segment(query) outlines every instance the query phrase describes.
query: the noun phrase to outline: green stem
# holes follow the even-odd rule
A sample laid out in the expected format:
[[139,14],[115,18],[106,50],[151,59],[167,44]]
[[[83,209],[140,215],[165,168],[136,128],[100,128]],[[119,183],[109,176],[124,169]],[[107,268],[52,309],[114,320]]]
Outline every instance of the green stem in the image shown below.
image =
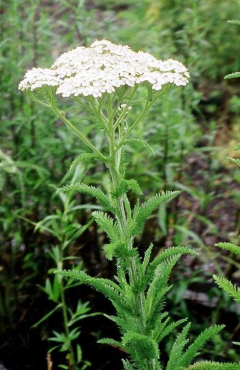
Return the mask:
[[[119,166],[121,162],[121,147],[116,150],[115,135],[115,130],[112,119],[111,113],[111,109],[109,106],[109,128],[108,126],[109,137],[108,135],[109,143],[110,160],[109,168],[113,184],[114,191],[118,187],[121,177],[119,171]],[[118,197],[116,206],[117,212],[117,219],[122,234],[122,238],[126,243],[129,249],[133,249],[133,238],[129,236],[128,229],[128,221],[124,205],[124,195]],[[137,316],[136,319],[139,328],[139,332],[146,335],[146,316],[145,307],[144,303],[145,297],[143,293],[139,293],[135,295],[135,303],[137,310],[135,311],[140,312],[140,316]],[[133,283],[136,287],[139,279],[139,273],[137,269],[136,262],[134,257],[130,257],[129,260],[130,271],[130,275],[133,279]],[[146,370],[156,370],[155,361],[154,359],[152,360],[145,360],[144,366]],[[121,131],[119,131],[120,135],[121,137]]]
[[66,117],[65,116],[56,106],[52,106],[51,108],[55,113],[70,129],[75,132],[78,137],[80,137],[80,139],[102,159],[105,160],[105,158],[103,154],[84,136]]
[[77,366],[76,366],[74,353],[72,345],[70,338],[70,331],[68,325],[68,316],[67,312],[65,296],[64,291],[63,280],[61,275],[60,277],[60,288],[61,304],[63,317],[65,333],[67,337],[69,342],[69,347],[70,355],[69,364],[73,366],[73,370],[77,370]]

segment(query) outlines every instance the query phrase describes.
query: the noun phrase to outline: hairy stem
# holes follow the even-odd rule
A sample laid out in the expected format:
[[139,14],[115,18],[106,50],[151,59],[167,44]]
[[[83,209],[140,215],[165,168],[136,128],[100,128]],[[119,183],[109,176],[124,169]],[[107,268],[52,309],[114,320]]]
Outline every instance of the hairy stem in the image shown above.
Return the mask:
[[[108,128],[109,136],[108,135],[109,143],[109,152],[110,160],[109,169],[112,180],[113,186],[113,190],[117,189],[121,180],[120,169],[119,167],[121,163],[121,147],[119,148],[116,147],[115,136],[116,134],[111,115],[111,109],[110,107]],[[122,195],[116,199],[117,219],[122,234],[122,238],[127,245],[128,249],[133,249],[133,238],[129,235],[128,230],[128,220],[125,209],[124,202],[124,196]],[[135,298],[136,312],[140,312],[140,316],[137,316],[136,319],[140,333],[146,335],[146,316],[145,307],[144,303],[145,297],[143,293],[136,293]],[[129,257],[130,274],[133,280],[134,286],[137,286],[139,279],[139,273],[137,269],[136,262],[134,257]],[[144,366],[146,370],[156,370],[155,360],[145,360]],[[121,142],[121,129],[119,129],[119,139]]]

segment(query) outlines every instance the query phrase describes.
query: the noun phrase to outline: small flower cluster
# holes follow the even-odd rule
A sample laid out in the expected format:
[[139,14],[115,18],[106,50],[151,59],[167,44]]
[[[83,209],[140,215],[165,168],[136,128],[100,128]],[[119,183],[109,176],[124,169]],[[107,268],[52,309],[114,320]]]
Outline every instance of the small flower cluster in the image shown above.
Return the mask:
[[158,60],[151,55],[140,51],[136,53],[127,46],[116,45],[107,40],[96,41],[88,48],[80,47],[65,53],[59,57],[50,69],[33,69],[27,72],[24,78],[19,85],[19,90],[34,90],[46,86],[53,86],[57,88],[56,93],[60,94],[64,97],[77,96],[87,96],[100,97],[105,93],[113,93],[115,89],[121,86],[127,86],[132,87],[137,84],[146,83],[151,84],[153,90],[160,91],[165,84],[173,84],[177,86],[185,86],[188,82],[189,74],[187,69],[180,62],[170,59],[166,61]]

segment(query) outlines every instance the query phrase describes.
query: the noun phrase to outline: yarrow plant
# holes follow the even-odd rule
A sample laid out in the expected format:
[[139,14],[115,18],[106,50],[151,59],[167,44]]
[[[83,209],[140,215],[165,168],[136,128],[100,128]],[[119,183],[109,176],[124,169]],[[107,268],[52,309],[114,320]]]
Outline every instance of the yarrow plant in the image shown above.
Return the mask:
[[[19,86],[20,90],[26,91],[33,99],[54,111],[56,115],[72,129],[91,151],[79,155],[75,160],[73,166],[82,161],[100,161],[105,164],[111,179],[111,189],[107,195],[101,189],[81,183],[66,186],[58,190],[59,192],[76,191],[95,197],[101,204],[105,211],[93,213],[94,218],[101,229],[108,235],[109,243],[103,247],[108,260],[116,259],[117,271],[114,281],[106,279],[92,277],[81,271],[59,271],[62,275],[79,280],[102,292],[112,303],[116,310],[116,315],[107,317],[116,323],[121,333],[121,340],[103,339],[99,343],[112,344],[124,349],[130,356],[130,360],[123,360],[124,369],[155,370],[213,369],[218,370],[224,369],[239,370],[239,364],[225,364],[202,362],[191,365],[192,361],[206,341],[221,330],[223,326],[214,326],[206,329],[191,345],[187,347],[190,324],[185,325],[172,347],[167,364],[163,366],[160,355],[161,341],[178,326],[184,323],[185,319],[170,323],[169,313],[164,312],[164,301],[166,293],[170,290],[168,282],[172,269],[182,255],[188,253],[192,255],[197,254],[189,248],[180,246],[166,249],[151,261],[152,243],[141,258],[134,244],[135,237],[142,232],[146,220],[159,205],[172,199],[178,195],[177,191],[157,194],[142,204],[138,199],[143,193],[136,179],[126,179],[126,145],[135,142],[149,148],[149,144],[132,136],[134,129],[161,95],[178,86],[185,86],[188,82],[189,74],[186,68],[180,62],[173,60],[161,61],[147,53],[133,51],[127,46],[115,45],[108,40],[94,42],[89,48],[79,47],[60,56],[50,69],[33,69],[27,72]],[[58,106],[57,95],[67,98],[71,98],[82,107],[90,112],[95,127],[104,132],[108,146],[100,151],[89,138],[72,123]],[[134,116],[134,102],[139,95],[145,99],[143,109]],[[136,201],[134,205],[129,201],[128,192],[135,193]]]

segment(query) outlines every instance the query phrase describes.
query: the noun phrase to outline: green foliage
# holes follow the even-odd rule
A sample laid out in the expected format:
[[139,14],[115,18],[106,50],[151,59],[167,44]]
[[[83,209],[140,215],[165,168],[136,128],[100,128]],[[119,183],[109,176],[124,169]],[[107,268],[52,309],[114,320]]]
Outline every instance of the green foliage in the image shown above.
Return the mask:
[[158,194],[155,196],[151,198],[140,206],[137,204],[134,209],[133,213],[134,225],[132,229],[132,235],[134,236],[142,232],[146,220],[151,214],[160,204],[176,197],[179,193],[180,192],[176,191],[174,192],[168,192],[160,194]]
[[188,341],[187,335],[190,328],[190,324],[188,324],[182,331],[178,336],[173,345],[170,355],[166,370],[185,369],[189,366],[192,361],[198,354],[199,349],[212,337],[224,328],[224,326],[213,326],[204,330],[186,350],[183,349],[187,345]]
[[240,302],[240,288],[235,286],[232,282],[227,279],[226,278],[215,275],[213,275],[213,277],[218,286],[221,288],[231,296],[235,301]]
[[97,211],[92,213],[95,220],[101,229],[103,229],[107,234],[111,241],[112,242],[119,242],[120,235],[119,234],[119,228],[117,224],[111,217],[106,214],[102,212],[97,212]]
[[122,342],[124,346],[135,360],[137,364],[141,367],[145,360],[157,360],[159,356],[159,352],[157,344],[155,341],[147,336],[137,333],[129,331],[123,336]]
[[84,163],[88,164],[94,162],[92,161],[100,160],[101,162],[102,158],[94,153],[82,153],[75,158],[70,167],[70,170],[73,171],[75,169],[77,165],[81,163]]
[[187,370],[238,370],[240,365],[238,364],[223,363],[211,362],[205,361],[207,362],[202,361],[188,367]]
[[229,79],[236,78],[240,77],[240,72],[236,72],[229,74],[225,76],[225,79]]
[[78,192],[89,195],[97,199],[105,209],[114,212],[115,208],[110,204],[110,201],[106,195],[99,189],[93,186],[89,186],[84,184],[79,183],[81,184],[70,184],[58,189],[57,193],[63,192],[61,193],[70,192]]
[[221,242],[223,243],[218,243],[214,245],[216,246],[226,250],[239,256],[240,256],[240,247],[235,245],[231,243],[225,242]]
[[[49,299],[49,311],[44,307],[43,318],[36,325],[46,320],[45,327],[41,325],[44,337],[51,327],[50,317],[61,312],[60,299],[60,281],[67,289],[79,284],[73,279],[67,280],[67,284],[57,276],[48,276],[48,268],[58,269],[62,260],[64,267],[69,268],[68,261],[76,267],[74,259],[68,260],[72,242],[82,234],[87,225],[80,225],[76,212],[63,222],[64,212],[55,213],[55,209],[61,206],[59,200],[52,196],[51,183],[61,186],[73,178],[72,185],[62,188],[58,194],[63,198],[75,191],[96,198],[103,209],[116,215],[116,204],[122,196],[127,217],[128,229],[120,234],[116,219],[102,213],[96,216],[99,226],[110,235],[110,243],[103,248],[109,261],[116,257],[118,266],[116,280],[121,288],[108,284],[114,289],[121,289],[121,294],[133,308],[142,301],[153,315],[146,328],[147,335],[159,342],[175,332],[176,326],[183,324],[184,318],[172,323],[163,309],[171,267],[182,253],[197,254],[192,250],[183,247],[167,248],[151,262],[152,245],[148,249],[141,261],[136,246],[146,241],[139,235],[134,248],[130,249],[129,238],[142,232],[147,217],[158,207],[159,230],[153,230],[151,222],[148,230],[153,236],[157,246],[164,246],[166,239],[175,239],[175,245],[182,244],[185,238],[202,247],[200,232],[212,233],[217,239],[221,230],[214,232],[206,211],[221,187],[221,181],[216,160],[210,170],[200,166],[202,162],[211,167],[210,158],[214,143],[209,118],[214,120],[218,130],[220,120],[217,114],[209,113],[211,108],[219,113],[218,105],[211,104],[211,89],[219,91],[218,98],[224,106],[225,101],[223,93],[230,94],[225,85],[219,85],[219,78],[231,70],[239,70],[238,43],[231,42],[238,37],[238,28],[234,27],[228,32],[222,21],[235,16],[234,2],[227,4],[214,0],[210,2],[186,0],[185,2],[148,0],[101,1],[94,5],[83,0],[60,0],[53,9],[51,2],[10,0],[1,9],[0,16],[2,41],[0,47],[1,67],[1,122],[2,150],[0,154],[1,215],[3,230],[1,237],[1,254],[3,258],[1,279],[0,308],[3,326],[9,329],[13,324],[19,322],[19,311],[29,304],[26,290],[34,291],[32,284],[39,283]],[[121,176],[126,169],[126,177],[133,180],[120,179],[118,187],[110,189],[109,179],[102,169],[104,164],[109,165],[109,158],[105,155],[107,150],[102,128],[98,132],[96,122],[90,123],[89,106],[84,105],[84,100],[76,101],[76,106],[63,103],[63,109],[81,131],[87,134],[97,148],[101,150],[104,158],[92,153],[79,153],[79,148],[73,135],[48,111],[29,103],[29,99],[18,92],[16,86],[27,68],[52,63],[52,56],[66,49],[87,44],[95,39],[110,38],[117,43],[130,43],[135,50],[144,49],[163,59],[176,55],[176,59],[182,60],[190,69],[192,84],[183,91],[173,91],[171,96],[163,97],[144,120],[135,128],[134,135],[124,141],[126,156],[121,162]],[[175,204],[159,203],[147,212],[143,208],[140,217],[138,213],[142,206],[136,206],[134,216],[132,212],[135,194],[126,199],[129,191],[141,196],[142,188],[153,194],[162,190],[175,188],[180,183],[192,189],[193,203],[185,195]],[[123,336],[129,329],[139,331],[141,311],[132,312],[132,307],[128,314],[123,313],[114,319]],[[122,127],[123,132],[145,102],[145,95],[139,90],[137,100]],[[69,293],[68,297],[69,321],[84,318],[84,313],[75,317],[77,310]],[[235,298],[238,291],[231,282],[215,275],[216,282],[225,286]],[[99,184],[103,190],[77,182],[86,165],[89,171],[85,173],[85,182]],[[20,216],[31,220],[41,232],[32,236],[31,224],[23,222]],[[56,338],[64,340],[58,346],[63,346],[68,337],[58,329]],[[74,202],[71,206],[79,210],[96,207],[91,204],[77,206]],[[76,357],[80,364],[81,348],[74,342]],[[131,370],[140,368],[125,360],[125,369]],[[229,365],[215,363],[218,370],[229,369]],[[196,156],[199,169],[192,169],[191,162]],[[179,282],[186,286],[181,269]],[[67,172],[70,164],[75,157],[71,167],[75,174]],[[185,318],[185,312],[178,309],[177,314]],[[151,302],[156,291],[156,308]],[[60,241],[64,255],[58,255]],[[198,236],[194,230],[193,225],[201,229]],[[204,369],[212,369],[213,364],[207,363]],[[31,294],[31,300],[38,299],[38,295]],[[96,165],[96,172],[90,169],[91,164]],[[226,77],[239,77],[237,72]],[[210,353],[216,357],[217,347]],[[233,162],[239,165],[239,160],[234,158]],[[124,165],[128,162],[132,163],[130,168]],[[204,181],[195,180],[199,175]],[[205,251],[199,254],[205,259]],[[235,116],[229,116],[230,120],[235,120]],[[228,22],[239,24],[236,20]],[[161,343],[163,352],[165,344]],[[200,203],[201,207],[193,208]]]

